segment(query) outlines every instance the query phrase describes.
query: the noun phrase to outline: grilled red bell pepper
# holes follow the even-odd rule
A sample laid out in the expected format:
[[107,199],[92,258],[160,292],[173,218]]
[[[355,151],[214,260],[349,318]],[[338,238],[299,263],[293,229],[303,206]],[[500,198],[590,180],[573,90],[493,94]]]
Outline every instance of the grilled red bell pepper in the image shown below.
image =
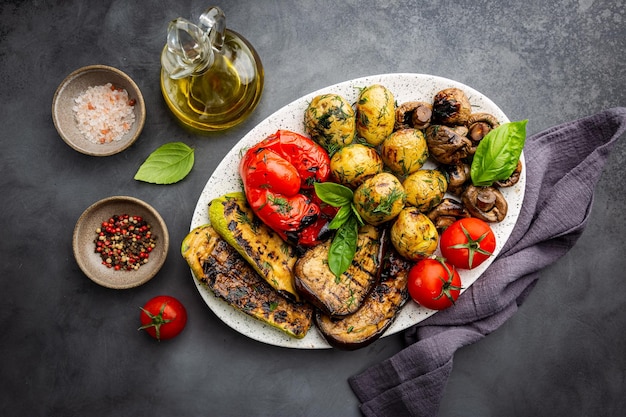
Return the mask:
[[262,221],[279,234],[284,240],[299,245],[309,246],[319,243],[318,237],[319,232],[327,221],[327,217],[322,215],[319,203],[309,197],[316,194],[307,192],[312,189],[314,183],[326,181],[330,175],[329,157],[325,150],[310,139],[297,133],[285,130],[280,130],[248,150],[242,158],[239,169],[248,203]]
[[331,206],[321,201],[314,190],[305,190],[304,193],[310,198],[312,202],[320,207],[320,213],[315,223],[305,228],[300,232],[298,241],[300,246],[312,246],[317,244],[326,237],[330,236],[331,231],[327,227],[338,212],[339,208]]

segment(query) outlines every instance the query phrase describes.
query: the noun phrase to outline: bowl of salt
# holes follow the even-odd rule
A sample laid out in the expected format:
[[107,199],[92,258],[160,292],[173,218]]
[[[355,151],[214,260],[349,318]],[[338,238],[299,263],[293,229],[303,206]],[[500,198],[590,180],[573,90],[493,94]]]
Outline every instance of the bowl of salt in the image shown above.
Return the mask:
[[55,92],[52,105],[52,116],[55,127],[63,140],[76,151],[93,156],[109,156],[125,150],[137,140],[144,126],[146,116],[145,103],[139,87],[128,75],[116,68],[104,65],[91,65],[75,70],[64,79]]

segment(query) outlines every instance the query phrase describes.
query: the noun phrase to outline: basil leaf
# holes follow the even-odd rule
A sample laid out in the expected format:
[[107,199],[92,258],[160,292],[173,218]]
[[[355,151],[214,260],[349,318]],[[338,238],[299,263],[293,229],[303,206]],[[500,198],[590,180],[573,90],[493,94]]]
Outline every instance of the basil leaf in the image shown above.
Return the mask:
[[350,206],[354,216],[358,220],[358,224],[361,226],[365,224],[361,216],[357,210],[354,204],[351,204]]
[[359,224],[364,224],[353,204],[353,191],[349,188],[337,183],[326,182],[324,183],[315,183],[314,185],[317,196],[324,202],[334,207],[340,208],[335,216],[329,225],[329,229],[337,231],[330,246],[328,253],[328,263],[331,271],[337,279],[346,271],[352,262],[356,251]]
[[348,219],[352,214],[352,210],[350,205],[346,205],[341,207],[331,222],[329,223],[328,228],[333,230],[339,229]]
[[317,196],[324,202],[334,207],[341,207],[352,203],[353,197],[353,193],[351,189],[340,184],[329,182],[325,182],[323,183],[315,183],[314,185]]
[[165,144],[153,151],[139,168],[134,177],[135,180],[158,184],[171,184],[179,181],[186,177],[192,169],[194,162],[194,150],[182,142],[174,142]]
[[338,230],[330,246],[328,256],[328,261],[329,267],[337,279],[349,268],[356,252],[358,237],[358,226],[356,218],[350,215],[347,220]]
[[503,124],[489,132],[480,142],[476,150],[471,166],[471,174],[472,183],[476,186],[489,186],[495,181],[508,179],[514,171],[520,158],[524,145],[526,137],[526,125],[528,120],[517,121]]

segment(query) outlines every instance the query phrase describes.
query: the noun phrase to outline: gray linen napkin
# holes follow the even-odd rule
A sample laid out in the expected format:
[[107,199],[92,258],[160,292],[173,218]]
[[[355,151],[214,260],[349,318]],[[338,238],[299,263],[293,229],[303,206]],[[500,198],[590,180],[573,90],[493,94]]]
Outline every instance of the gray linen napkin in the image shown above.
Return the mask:
[[538,278],[540,270],[559,259],[573,246],[585,228],[593,200],[593,192],[613,144],[626,129],[626,108],[620,107],[607,110],[589,117],[557,126],[527,138],[524,151],[527,173],[525,196],[520,215],[512,233],[499,255],[485,272],[459,299],[453,307],[436,314],[406,331],[405,336],[409,346],[392,357],[349,379],[350,386],[361,402],[361,411],[366,416],[436,416],[452,366],[454,353],[458,348],[475,342],[496,329],[514,314]]

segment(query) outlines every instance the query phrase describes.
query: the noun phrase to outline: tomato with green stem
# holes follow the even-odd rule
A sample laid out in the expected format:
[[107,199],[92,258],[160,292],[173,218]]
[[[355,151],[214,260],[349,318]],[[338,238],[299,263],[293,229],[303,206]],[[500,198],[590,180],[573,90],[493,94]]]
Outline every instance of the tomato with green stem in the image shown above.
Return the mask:
[[137,330],[144,330],[151,336],[159,341],[176,337],[185,327],[187,320],[187,313],[185,307],[180,301],[173,297],[165,295],[161,295],[148,300],[141,309],[140,317],[141,327]]
[[460,275],[454,266],[449,264],[442,259],[438,258],[428,258],[419,261],[410,269],[408,277],[408,290],[410,295],[413,300],[424,307],[435,310],[443,310],[453,305],[459,297],[462,288]]
[[494,252],[496,245],[496,238],[494,232],[487,222],[477,218],[470,217],[458,220],[451,225],[441,234],[440,243],[441,252],[446,261],[458,268],[463,269],[472,269],[477,267],[489,258]]

